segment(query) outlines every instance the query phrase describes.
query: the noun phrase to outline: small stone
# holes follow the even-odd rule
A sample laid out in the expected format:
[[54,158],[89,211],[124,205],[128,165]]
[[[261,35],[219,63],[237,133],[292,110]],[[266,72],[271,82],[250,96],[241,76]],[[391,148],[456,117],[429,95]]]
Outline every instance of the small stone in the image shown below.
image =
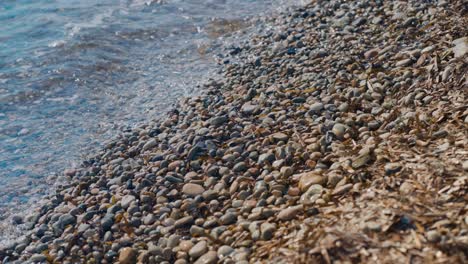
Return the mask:
[[343,139],[345,133],[347,129],[345,125],[338,123],[337,123],[333,126],[332,130],[333,134],[339,139]]
[[207,242],[203,240],[193,246],[189,251],[189,255],[194,258],[197,258],[201,256],[207,252],[208,250]]
[[183,161],[177,160],[175,161],[174,161],[170,163],[169,162],[168,169],[171,171],[175,170],[180,167],[183,166]]
[[211,166],[206,172],[207,175],[211,177],[218,177],[220,173],[219,174],[220,168],[217,166]]
[[281,167],[280,172],[283,177],[288,177],[292,175],[293,173],[293,171],[292,167],[284,166],[286,167]]
[[30,257],[29,261],[33,263],[42,263],[47,261],[47,257],[45,255],[39,254],[35,254]]
[[112,214],[106,214],[101,220],[101,226],[104,231],[109,231],[114,223],[114,215]]
[[468,160],[464,161],[462,164],[462,168],[466,171],[468,171]]
[[406,59],[398,61],[395,65],[397,67],[404,67],[409,66],[412,62],[412,60],[410,59]]
[[210,201],[216,199],[219,195],[217,191],[213,190],[209,190],[205,191],[202,195],[205,200],[206,201]]
[[272,239],[276,230],[276,226],[273,224],[266,222],[265,222],[261,224],[260,229],[260,239],[265,241],[268,240]]
[[247,166],[245,162],[241,162],[237,163],[233,168],[233,171],[236,172],[243,172],[247,170]]
[[187,216],[182,218],[181,218],[177,220],[174,224],[175,227],[178,228],[186,226],[192,224],[194,220],[193,217],[194,216]]
[[190,183],[188,183],[183,186],[182,191],[185,194],[191,196],[196,196],[202,194],[205,190],[201,185]]
[[152,139],[148,141],[148,142],[143,145],[142,150],[144,151],[152,148],[156,146],[157,144],[157,143],[156,139]]
[[364,167],[371,159],[370,151],[365,151],[355,159],[353,160],[352,165],[352,166],[354,169],[358,169]]
[[296,218],[297,214],[303,210],[303,206],[302,205],[298,205],[296,206],[290,206],[280,211],[277,217],[279,220],[284,221],[292,220],[292,219]]
[[190,234],[195,237],[197,237],[205,235],[205,230],[201,227],[194,225],[192,226],[191,226],[190,230]]
[[464,56],[464,55],[468,53],[468,37],[464,37],[456,39],[452,43],[456,46],[452,48],[454,55],[455,58],[459,58]]
[[76,223],[76,219],[73,215],[69,214],[65,214],[61,216],[60,217],[58,221],[60,228],[64,229],[67,225],[72,225]]
[[401,184],[399,189],[401,193],[406,194],[411,194],[414,190],[414,188],[413,184],[410,183],[406,181]]
[[148,214],[147,216],[143,217],[143,223],[146,225],[152,225],[155,221],[156,223],[157,217],[153,214]]
[[77,172],[77,170],[73,169],[68,169],[64,170],[64,175],[70,177],[76,176],[75,175]]
[[390,175],[394,174],[398,172],[402,169],[402,165],[399,163],[387,163],[384,168],[385,169],[385,173],[386,175]]
[[13,215],[15,216],[12,216],[11,220],[12,224],[17,225],[21,224],[23,223],[23,219],[22,217],[18,215]]
[[79,233],[82,233],[89,229],[90,225],[88,224],[83,224],[85,223],[81,224],[80,224],[77,229],[78,234]]
[[123,197],[120,202],[123,209],[127,209],[130,205],[132,202],[136,200],[136,197],[132,195],[127,195]]
[[230,255],[235,250],[231,247],[226,245],[222,245],[221,248],[220,246],[217,252],[219,258],[223,258]]
[[267,162],[272,163],[275,159],[275,157],[273,153],[263,153],[265,154],[261,154],[258,159],[258,164],[265,164],[265,162]]
[[210,124],[214,126],[218,126],[222,125],[228,121],[228,117],[224,115],[225,116],[220,116],[211,118],[209,121]]
[[307,100],[303,97],[296,97],[292,99],[292,102],[295,103],[299,104],[301,103],[305,103],[306,101]]
[[323,103],[314,103],[314,104],[310,106],[309,111],[310,112],[313,114],[320,114],[320,113],[324,108],[324,107]]
[[213,264],[217,263],[218,259],[217,252],[215,251],[209,251],[199,258],[194,264]]
[[237,222],[237,215],[234,213],[227,213],[221,217],[220,220],[221,224],[224,225],[228,225],[233,224]]
[[316,172],[312,171],[314,172],[308,172],[293,176],[293,178],[299,177],[299,181],[298,185],[299,189],[303,192],[307,191],[307,190],[311,185],[318,184],[322,185],[326,183],[327,179],[320,172]]
[[301,196],[300,201],[303,204],[312,204],[321,197],[323,191],[323,187],[322,186],[318,184],[313,184],[315,185],[311,185],[307,191]]
[[173,248],[177,246],[179,244],[180,240],[180,236],[179,236],[175,234],[174,234],[170,236],[169,237],[167,241],[167,245],[169,248]]
[[184,252],[189,252],[192,247],[193,247],[193,242],[189,240],[182,240],[184,241],[180,241],[179,245],[178,245],[180,250]]
[[379,224],[375,222],[370,222],[366,224],[366,228],[371,231],[376,232],[380,232],[382,230],[382,226]]
[[367,59],[370,59],[377,56],[378,55],[380,50],[377,48],[373,48],[375,49],[368,50],[368,51],[364,53],[364,57]]
[[122,249],[121,250],[119,256],[119,263],[122,264],[135,264],[137,259],[137,254],[136,250],[130,247],[126,247]]
[[347,103],[343,103],[338,106],[338,110],[341,112],[347,112],[349,108],[349,104]]
[[353,185],[354,184],[345,184],[345,185],[337,187],[332,193],[332,195],[341,195],[347,192],[352,189]]
[[276,141],[287,141],[289,137],[287,137],[289,136],[283,133],[279,132],[274,134],[273,133],[272,138]]
[[254,113],[258,108],[258,106],[257,105],[253,105],[249,103],[245,103],[241,108],[241,110],[244,114],[249,115]]
[[352,25],[356,27],[363,25],[367,22],[367,19],[364,17],[360,17],[358,18],[352,22]]
[[440,241],[441,240],[441,236],[439,232],[435,230],[431,230],[427,232],[426,236],[428,241],[432,243],[435,243]]

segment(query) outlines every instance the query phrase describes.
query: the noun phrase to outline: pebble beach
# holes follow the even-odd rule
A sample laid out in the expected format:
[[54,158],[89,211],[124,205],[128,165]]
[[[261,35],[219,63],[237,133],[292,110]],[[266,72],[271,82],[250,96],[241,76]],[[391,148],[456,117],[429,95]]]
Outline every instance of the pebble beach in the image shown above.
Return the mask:
[[0,263],[174,263],[178,264],[251,263],[468,263],[468,6],[464,0],[436,1],[312,1],[303,7],[291,8],[278,15],[263,18],[264,29],[244,41],[225,47],[223,56],[219,57],[220,71],[217,77],[206,81],[201,88],[202,94],[182,99],[164,117],[121,132],[101,150],[83,161],[81,165],[64,171],[60,185],[31,216],[16,216],[12,224],[20,226],[26,231],[16,241],[0,248]]

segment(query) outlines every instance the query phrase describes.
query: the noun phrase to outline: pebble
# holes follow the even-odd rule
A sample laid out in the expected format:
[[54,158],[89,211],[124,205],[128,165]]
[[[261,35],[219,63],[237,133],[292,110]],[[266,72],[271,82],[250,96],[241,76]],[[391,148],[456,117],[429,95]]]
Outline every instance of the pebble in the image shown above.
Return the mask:
[[312,171],[314,172],[308,172],[297,175],[294,175],[293,178],[299,178],[299,182],[298,185],[299,189],[303,192],[307,191],[310,186],[316,184],[322,185],[326,183],[327,179],[323,176],[321,172],[316,172]]
[[409,66],[412,62],[412,60],[410,59],[406,59],[398,61],[395,65],[397,67],[404,67]]
[[233,168],[233,171],[236,172],[243,172],[247,170],[247,166],[245,162],[241,162],[237,163]]
[[156,146],[157,144],[157,143],[156,139],[152,139],[150,140],[143,145],[142,150],[145,151],[150,149]]
[[301,195],[300,202],[303,204],[312,204],[316,202],[321,196],[324,188],[323,189],[322,185],[317,184],[313,184],[308,188],[306,192],[305,192]]
[[218,260],[217,252],[215,251],[209,251],[195,261],[194,264],[215,264]]
[[314,114],[320,114],[320,113],[324,108],[324,107],[323,103],[314,103],[314,104],[310,106],[309,111]]
[[382,226],[379,224],[375,222],[370,222],[366,224],[367,229],[374,232],[380,232],[382,230]]
[[106,214],[101,220],[101,226],[104,231],[109,231],[114,223],[114,215],[112,214]]
[[428,241],[432,243],[435,243],[440,241],[441,240],[441,236],[439,232],[435,230],[431,230],[427,232],[426,236]]
[[192,241],[188,240],[182,240],[181,242],[180,240],[179,246],[178,244],[180,250],[184,252],[189,252],[190,250],[193,246],[194,245]]
[[410,194],[414,191],[414,187],[413,184],[410,183],[406,181],[404,182],[400,185],[400,189],[399,187],[401,193],[406,194]]
[[353,184],[345,184],[345,185],[338,187],[332,192],[332,195],[340,195],[344,194],[353,188]]
[[174,226],[177,228],[179,228],[192,224],[194,220],[193,217],[194,216],[186,216],[181,218],[176,221],[175,220]]
[[287,177],[292,176],[294,171],[292,167],[286,166],[285,167],[281,167],[280,172],[283,177]]
[[222,225],[228,225],[233,224],[237,222],[237,214],[233,213],[227,213],[221,217],[220,221]]
[[302,205],[299,205],[295,206],[290,206],[286,208],[279,212],[277,218],[282,221],[288,221],[294,219],[302,210],[303,212],[303,207]]
[[274,233],[276,230],[276,226],[273,224],[266,222],[264,223],[262,223],[260,227],[260,239],[263,240],[269,240],[273,238],[274,237]]
[[188,253],[193,258],[197,258],[201,256],[207,252],[208,250],[207,242],[203,240],[201,241],[200,241],[191,248]]
[[363,167],[367,165],[370,161],[371,160],[371,156],[369,151],[366,151],[360,155],[352,161],[352,166],[354,169],[358,169]]
[[205,190],[201,185],[191,183],[187,183],[186,185],[185,183],[182,189],[182,192],[186,194],[186,195],[193,196],[201,195]]
[[364,53],[364,57],[367,59],[370,59],[376,57],[379,53],[380,50],[378,48],[374,48],[374,49],[369,50]]
[[263,153],[265,154],[261,154],[258,159],[258,164],[265,164],[267,162],[272,163],[275,159],[275,157],[273,153]]
[[41,254],[35,254],[30,257],[29,261],[33,263],[41,263],[46,262],[47,258],[47,257]]
[[346,131],[347,130],[345,125],[337,123],[337,124],[334,125],[332,129],[333,134],[339,139],[343,139],[344,135]]
[[65,214],[61,216],[60,216],[58,220],[59,226],[63,229],[68,225],[72,225],[76,223],[76,218],[73,216],[69,214]]
[[22,217],[18,215],[14,215],[13,217],[12,215],[11,221],[14,225],[18,225],[23,223],[24,222],[23,217]]
[[462,164],[462,168],[466,171],[468,171],[468,160],[464,161]]
[[385,172],[386,175],[390,175],[394,174],[398,172],[402,169],[402,165],[399,163],[387,163],[384,168]]
[[464,56],[464,55],[468,53],[468,37],[461,37],[463,38],[459,38],[452,41],[454,42],[452,42],[454,46],[452,50],[453,50],[454,56],[456,58],[460,58]]
[[132,202],[136,200],[136,197],[132,195],[127,195],[123,197],[120,203],[123,209],[127,209],[129,207]]
[[218,250],[217,252],[219,260],[220,259],[222,259],[227,256],[232,255],[230,254],[234,252],[234,249],[231,247],[226,245],[222,245]]
[[190,229],[190,234],[195,237],[197,237],[205,235],[205,230],[201,227],[193,225],[192,225]]
[[222,125],[228,121],[228,117],[226,116],[217,116],[219,117],[214,117],[211,119],[210,119],[209,123],[214,126],[218,126]]
[[119,263],[122,264],[132,264],[136,263],[137,255],[137,254],[136,250],[130,247],[126,247],[122,249],[121,248],[119,255]]
[[289,136],[283,133],[279,132],[274,134],[273,133],[272,138],[276,141],[287,141],[289,137],[287,137]]
[[245,103],[241,108],[241,111],[245,114],[250,115],[257,111],[258,107],[257,105],[253,105],[249,103]]

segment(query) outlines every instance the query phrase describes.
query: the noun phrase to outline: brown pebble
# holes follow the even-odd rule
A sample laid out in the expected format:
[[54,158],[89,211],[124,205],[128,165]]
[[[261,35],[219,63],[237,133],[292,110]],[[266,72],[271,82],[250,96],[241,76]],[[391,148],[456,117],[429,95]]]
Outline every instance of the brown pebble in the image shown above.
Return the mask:
[[202,194],[205,190],[201,185],[190,183],[188,183],[183,186],[182,191],[185,194],[190,196],[194,196]]
[[126,247],[120,250],[119,259],[119,263],[122,264],[132,264],[136,263],[137,259],[137,251],[134,249],[130,247]]
[[291,206],[281,211],[280,212],[277,217],[279,220],[286,221],[296,218],[297,214],[303,210],[303,205],[298,205],[296,206]]
[[304,173],[298,176],[292,176],[295,177],[300,177],[298,186],[301,191],[304,192],[312,185],[314,184],[318,184],[322,185],[326,183],[327,179],[323,176],[321,172],[319,172],[313,171],[315,172],[310,172]]

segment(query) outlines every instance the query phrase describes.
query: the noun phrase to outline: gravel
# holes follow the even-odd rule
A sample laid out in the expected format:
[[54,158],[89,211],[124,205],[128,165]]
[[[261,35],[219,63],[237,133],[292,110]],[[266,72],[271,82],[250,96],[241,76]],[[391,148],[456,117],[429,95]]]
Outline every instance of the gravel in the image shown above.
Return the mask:
[[463,15],[463,1],[405,1],[333,1],[316,1],[273,17],[257,18],[259,33],[226,49],[220,61],[220,76],[203,83],[201,95],[183,99],[166,117],[123,132],[113,143],[67,172],[70,177],[32,218],[15,219],[18,226],[23,222],[31,227],[22,240],[0,250],[0,263],[52,260],[57,263],[71,263],[78,259],[94,263],[225,263],[249,263],[372,262],[395,263],[418,262],[463,263],[466,258],[466,205],[467,177],[467,67],[466,38],[468,26]]

